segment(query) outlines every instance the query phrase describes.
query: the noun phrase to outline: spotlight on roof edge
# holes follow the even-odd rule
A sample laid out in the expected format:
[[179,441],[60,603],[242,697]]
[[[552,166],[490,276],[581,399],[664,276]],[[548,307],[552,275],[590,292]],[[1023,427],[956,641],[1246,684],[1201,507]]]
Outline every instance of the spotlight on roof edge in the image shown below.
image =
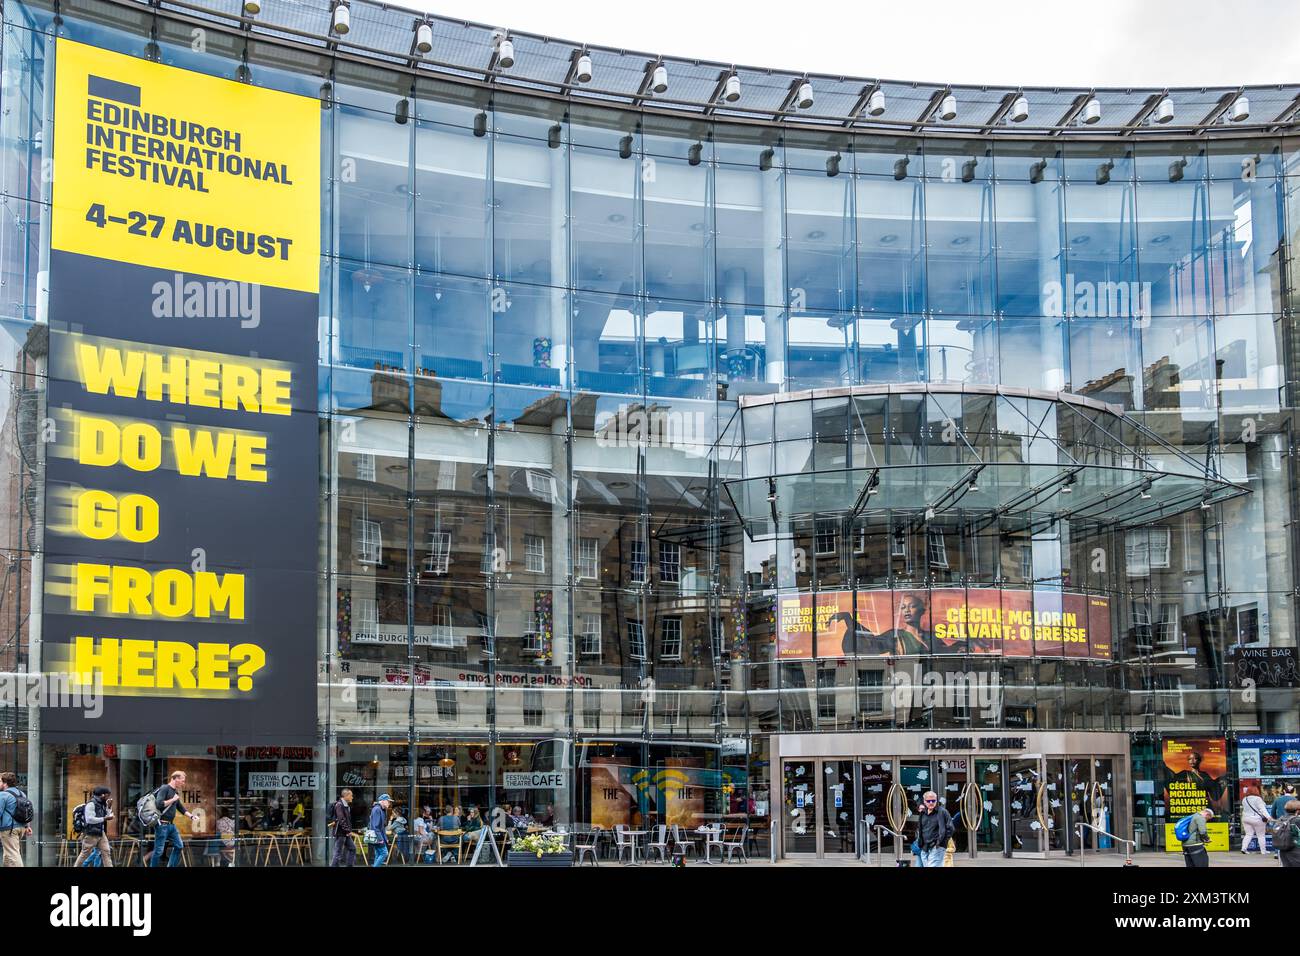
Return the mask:
[[333,9],[331,25],[331,31],[341,36],[347,34],[350,29],[350,12],[348,6],[343,3],[336,3]]
[[1161,124],[1170,122],[1174,117],[1174,106],[1171,96],[1165,95],[1159,100],[1154,113],[1154,122]]
[[957,114],[957,106],[955,96],[949,92],[942,99],[939,111],[939,118],[945,121],[950,121],[956,118]]
[[1012,122],[1020,123],[1028,119],[1029,115],[1029,103],[1027,97],[1021,94],[1014,101],[1010,111],[1009,117]]
[[666,92],[668,88],[668,76],[666,67],[661,64],[655,67],[652,77],[651,90],[656,94],[661,94]]
[[726,102],[734,103],[740,99],[741,91],[741,84],[738,75],[732,73],[725,82],[723,98]]
[[502,69],[509,69],[514,66],[515,60],[513,42],[508,36],[501,34],[497,42],[497,66]]
[[796,99],[797,105],[800,109],[809,109],[813,106],[814,100],[813,91],[810,83],[806,81],[799,85]]
[[590,56],[584,53],[578,57],[575,73],[576,80],[581,83],[589,83],[592,79],[593,74],[592,69],[592,61]]
[[1099,101],[1096,97],[1091,97],[1085,105],[1083,113],[1083,122],[1088,125],[1093,125],[1100,121],[1102,113],[1101,105]]
[[1249,118],[1250,112],[1248,96],[1240,95],[1234,101],[1231,112],[1231,118],[1233,122],[1241,122]]
[[249,16],[257,16],[261,11],[261,4],[260,0],[244,0],[243,7],[244,13]]
[[415,50],[422,55],[426,55],[431,52],[433,35],[431,26],[427,23],[422,23],[417,26]]
[[882,89],[877,89],[869,96],[867,111],[870,116],[881,116],[885,111],[885,95]]

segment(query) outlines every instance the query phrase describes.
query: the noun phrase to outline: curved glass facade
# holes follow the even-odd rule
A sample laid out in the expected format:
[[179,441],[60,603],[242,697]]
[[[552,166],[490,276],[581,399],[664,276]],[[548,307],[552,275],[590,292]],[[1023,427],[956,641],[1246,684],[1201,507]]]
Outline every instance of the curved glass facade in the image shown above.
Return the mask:
[[[317,659],[319,737],[314,748],[248,747],[227,739],[193,747],[45,744],[24,708],[4,707],[4,762],[22,770],[42,811],[41,860],[55,862],[76,781],[112,774],[123,803],[167,766],[203,767],[214,808],[254,830],[273,814],[248,775],[270,769],[318,774],[295,798],[318,837],[298,857],[324,861],[325,808],[339,786],[352,785],[361,807],[388,790],[404,805],[516,806],[561,823],[747,821],[765,839],[782,791],[771,735],[881,730],[1095,731],[1131,734],[1134,779],[1155,778],[1162,738],[1300,733],[1297,690],[1240,681],[1239,648],[1295,648],[1294,295],[1289,241],[1300,226],[1300,141],[1285,135],[992,136],[890,133],[736,121],[574,101],[408,74],[125,3],[5,4],[0,129],[0,317],[3,321],[5,507],[4,670],[39,670],[40,470],[33,443],[41,415],[54,35],[193,70],[320,98],[323,137],[318,409],[320,436]],[[1057,644],[989,655],[970,643],[901,653],[926,671],[986,674],[1005,689],[1002,710],[983,719],[966,706],[888,707],[879,658],[860,649],[783,653],[779,605],[789,595],[938,593],[951,590],[1105,597],[1090,639],[1108,652],[1077,655]],[[1059,444],[1133,447],[1139,433],[1246,492],[1121,522],[1033,500],[1003,509]],[[852,470],[854,435],[894,462],[944,466],[986,496],[930,515],[900,489],[896,507],[802,509],[753,534],[730,482],[796,472],[813,460]],[[1057,392],[1109,406],[1106,416],[1054,413]],[[565,786],[540,791],[512,786],[522,771],[563,772]],[[967,446],[1004,470],[966,479]],[[764,403],[762,397],[847,388],[853,394]],[[1135,797],[1133,819],[1158,819],[1155,798]]]

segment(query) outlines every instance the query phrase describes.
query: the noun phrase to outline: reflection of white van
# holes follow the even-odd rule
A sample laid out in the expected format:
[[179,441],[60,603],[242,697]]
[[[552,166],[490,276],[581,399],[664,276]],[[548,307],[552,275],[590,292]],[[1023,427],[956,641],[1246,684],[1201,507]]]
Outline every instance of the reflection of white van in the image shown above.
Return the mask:
[[568,771],[573,769],[573,742],[563,738],[550,738],[539,741],[532,749],[530,768],[532,772],[545,772]]

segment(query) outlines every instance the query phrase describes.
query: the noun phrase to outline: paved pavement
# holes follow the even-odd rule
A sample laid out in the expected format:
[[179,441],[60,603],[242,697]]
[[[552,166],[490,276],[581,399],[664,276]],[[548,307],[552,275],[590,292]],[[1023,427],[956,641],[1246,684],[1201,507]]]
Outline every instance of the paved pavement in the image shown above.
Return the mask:
[[[1045,859],[1011,858],[986,854],[982,854],[974,860],[960,856],[954,861],[957,867],[1048,867],[1099,868],[1124,866],[1124,856],[1108,853],[1098,855],[1090,852],[1082,863],[1077,855],[1069,857],[1058,856]],[[1272,869],[1280,869],[1280,864],[1273,856],[1247,855],[1235,852],[1211,854],[1211,868],[1240,867]],[[767,859],[754,858],[749,865],[787,867],[837,867],[876,866],[877,862],[866,863],[848,859],[786,859],[772,865]],[[1182,853],[1164,853],[1144,852],[1135,855],[1134,862],[1141,867],[1184,867]],[[889,856],[880,865],[887,868],[895,865]],[[743,865],[737,862],[730,866]]]

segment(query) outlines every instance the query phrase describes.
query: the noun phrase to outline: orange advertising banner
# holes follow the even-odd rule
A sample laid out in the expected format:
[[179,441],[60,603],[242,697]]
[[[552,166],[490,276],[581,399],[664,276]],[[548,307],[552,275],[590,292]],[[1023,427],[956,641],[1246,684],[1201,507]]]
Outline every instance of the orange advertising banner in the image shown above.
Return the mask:
[[844,591],[781,595],[777,603],[778,657],[788,659],[961,654],[1111,659],[1111,626],[1109,598],[1049,590],[923,588],[910,590]]

